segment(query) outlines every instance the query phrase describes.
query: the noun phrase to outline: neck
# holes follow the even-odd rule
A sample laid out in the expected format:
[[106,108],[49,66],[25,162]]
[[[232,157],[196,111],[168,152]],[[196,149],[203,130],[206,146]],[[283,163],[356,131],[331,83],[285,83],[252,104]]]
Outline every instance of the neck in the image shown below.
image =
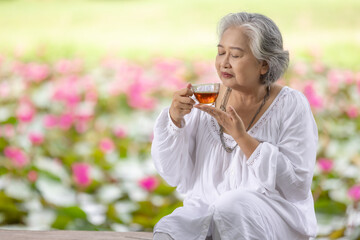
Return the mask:
[[237,89],[233,89],[232,91],[231,98],[231,102],[236,103],[237,106],[254,106],[254,104],[258,104],[263,101],[265,94],[266,96],[267,90],[267,86],[263,85],[260,85],[260,86],[252,88]]

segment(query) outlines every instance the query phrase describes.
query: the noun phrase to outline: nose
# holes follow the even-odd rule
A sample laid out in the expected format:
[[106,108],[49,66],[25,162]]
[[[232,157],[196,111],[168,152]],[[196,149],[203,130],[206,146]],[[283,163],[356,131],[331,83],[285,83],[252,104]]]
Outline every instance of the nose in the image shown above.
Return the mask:
[[225,55],[222,60],[221,63],[221,67],[226,68],[224,69],[231,68],[231,65],[229,61],[229,55]]

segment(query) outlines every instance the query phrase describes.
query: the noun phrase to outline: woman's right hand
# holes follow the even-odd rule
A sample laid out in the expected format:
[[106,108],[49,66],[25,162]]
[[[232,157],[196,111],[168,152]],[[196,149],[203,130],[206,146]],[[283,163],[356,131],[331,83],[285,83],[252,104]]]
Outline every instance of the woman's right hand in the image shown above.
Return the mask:
[[195,103],[195,101],[191,98],[189,97],[193,95],[193,93],[191,89],[191,84],[188,84],[186,88],[179,90],[174,93],[172,103],[169,111],[170,115],[171,118],[174,124],[180,128],[181,127],[181,123],[185,115],[190,113],[192,108]]

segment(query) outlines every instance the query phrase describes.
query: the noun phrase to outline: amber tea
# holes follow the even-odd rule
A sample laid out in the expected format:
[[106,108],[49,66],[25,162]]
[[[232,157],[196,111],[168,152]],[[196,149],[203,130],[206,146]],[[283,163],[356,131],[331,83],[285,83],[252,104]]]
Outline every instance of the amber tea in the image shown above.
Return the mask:
[[194,94],[196,98],[200,103],[207,104],[214,103],[216,100],[218,96],[218,93],[214,92],[197,92],[199,93],[194,93]]
[[192,89],[195,96],[199,103],[206,104],[213,104],[216,100],[218,96],[219,92],[220,84],[218,83],[210,83],[208,84],[196,84],[192,85]]

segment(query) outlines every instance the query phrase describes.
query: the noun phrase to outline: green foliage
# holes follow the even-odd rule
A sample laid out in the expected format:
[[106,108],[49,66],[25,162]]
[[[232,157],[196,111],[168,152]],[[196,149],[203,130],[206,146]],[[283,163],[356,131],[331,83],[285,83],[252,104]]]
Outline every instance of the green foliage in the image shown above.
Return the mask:
[[168,185],[167,184],[162,182],[155,190],[154,193],[155,194],[163,196],[168,196],[170,195],[175,191],[175,187],[172,187]]
[[16,125],[18,121],[16,117],[13,116],[4,121],[0,122],[0,124],[9,124]]
[[52,225],[53,228],[60,229],[84,230],[97,230],[97,227],[90,223],[87,219],[86,213],[80,208],[76,206],[72,206],[72,207],[61,208],[57,209],[57,217],[53,224]]
[[7,196],[3,191],[0,191],[0,212],[4,218],[3,220],[2,218],[2,223],[13,224],[23,223],[23,219],[27,214],[26,212],[19,209],[19,205],[20,201],[18,201],[12,198]]
[[332,201],[334,200],[327,198],[329,199],[318,199],[315,203],[315,208],[317,213],[326,214],[327,214],[330,216],[335,215],[339,215],[344,216],[346,212],[347,205],[343,203]]
[[4,148],[9,145],[9,143],[5,138],[1,137],[0,138],[0,152],[3,152]]

